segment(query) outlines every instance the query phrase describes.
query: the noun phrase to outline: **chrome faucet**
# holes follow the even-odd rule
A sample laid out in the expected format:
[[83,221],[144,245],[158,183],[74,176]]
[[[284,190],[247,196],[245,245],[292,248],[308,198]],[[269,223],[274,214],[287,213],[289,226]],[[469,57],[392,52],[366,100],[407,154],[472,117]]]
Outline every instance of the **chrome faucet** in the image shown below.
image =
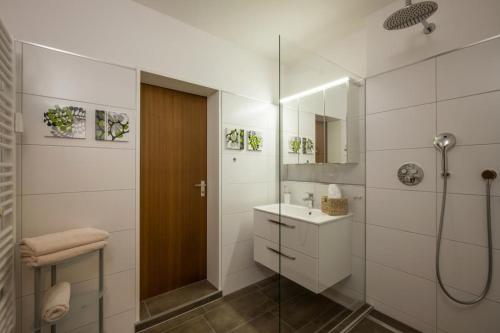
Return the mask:
[[313,208],[314,198],[314,194],[310,192],[306,192],[307,195],[308,196],[303,199],[304,202],[307,202],[307,207],[311,209]]

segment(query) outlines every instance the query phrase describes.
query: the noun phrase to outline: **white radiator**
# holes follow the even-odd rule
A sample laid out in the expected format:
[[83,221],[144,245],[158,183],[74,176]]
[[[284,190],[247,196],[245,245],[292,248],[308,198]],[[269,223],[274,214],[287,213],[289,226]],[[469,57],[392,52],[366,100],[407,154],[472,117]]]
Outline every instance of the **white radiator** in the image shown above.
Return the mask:
[[15,323],[14,258],[15,224],[15,135],[14,129],[15,107],[14,101],[15,91],[14,58],[13,42],[1,20],[0,22],[0,333],[13,332]]

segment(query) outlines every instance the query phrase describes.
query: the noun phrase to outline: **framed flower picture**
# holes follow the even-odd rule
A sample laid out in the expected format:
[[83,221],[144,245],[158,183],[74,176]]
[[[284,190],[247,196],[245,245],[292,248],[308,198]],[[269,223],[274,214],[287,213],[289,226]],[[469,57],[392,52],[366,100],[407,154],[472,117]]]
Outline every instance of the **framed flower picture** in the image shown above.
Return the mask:
[[101,110],[95,110],[95,140],[114,141],[120,141],[124,142],[128,141],[128,135],[130,128],[129,118],[127,114]]
[[312,155],[315,153],[315,149],[313,140],[309,138],[302,138],[302,153],[308,155]]
[[290,136],[288,139],[288,151],[289,153],[298,154],[300,153],[301,145],[302,145],[301,138],[297,136]]
[[250,130],[248,131],[247,132],[247,149],[250,151],[262,151],[263,147],[263,138],[262,133],[257,131]]
[[242,129],[226,128],[225,131],[225,143],[226,149],[235,150],[243,150],[244,148],[244,135],[245,131]]
[[51,137],[67,138],[84,139],[86,136],[86,110],[80,107],[68,106],[61,107],[57,105],[48,109],[43,115],[43,122],[45,123],[47,131],[46,136]]

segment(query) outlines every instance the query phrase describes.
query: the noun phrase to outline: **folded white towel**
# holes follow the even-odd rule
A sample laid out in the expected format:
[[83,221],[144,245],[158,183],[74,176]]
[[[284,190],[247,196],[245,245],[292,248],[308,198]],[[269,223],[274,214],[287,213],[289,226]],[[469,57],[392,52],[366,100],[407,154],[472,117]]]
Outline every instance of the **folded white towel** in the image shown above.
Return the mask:
[[81,229],[76,229],[44,235],[36,237],[21,239],[20,246],[20,252],[22,256],[40,256],[92,243],[103,241],[109,237],[109,233],[103,230],[92,228],[79,228]]
[[43,320],[49,323],[56,321],[60,319],[66,315],[69,311],[69,306],[71,290],[71,285],[67,282],[59,282],[48,290],[45,295],[41,315]]
[[22,262],[28,266],[35,267],[48,265],[57,263],[65,260],[97,250],[104,247],[108,243],[105,241],[100,241],[75,247],[57,252],[51,253],[45,255],[37,256],[22,255]]

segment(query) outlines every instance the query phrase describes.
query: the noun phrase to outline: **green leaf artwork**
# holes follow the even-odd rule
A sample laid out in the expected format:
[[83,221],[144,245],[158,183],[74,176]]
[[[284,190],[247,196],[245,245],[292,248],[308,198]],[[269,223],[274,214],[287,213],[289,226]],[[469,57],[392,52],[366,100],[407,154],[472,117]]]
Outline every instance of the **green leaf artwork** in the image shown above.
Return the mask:
[[263,145],[263,140],[262,133],[257,131],[247,131],[247,149],[251,151],[262,151]]
[[128,134],[130,130],[129,116],[125,113],[119,113],[108,111],[100,110],[96,110],[95,117],[95,136],[96,140],[111,141],[120,141],[124,142],[129,140],[126,134]]
[[85,138],[86,134],[86,112],[83,108],[70,106],[61,107],[56,104],[53,108],[49,108],[47,112],[44,112],[44,116],[43,120],[49,130],[46,136],[52,137],[75,138]]
[[226,149],[235,150],[243,150],[244,148],[244,130],[242,129],[236,129],[226,128],[225,131],[225,137]]
[[301,138],[297,136],[290,136],[288,142],[288,152],[291,153],[297,154],[300,152],[301,144]]
[[314,144],[313,140],[309,138],[302,138],[302,153],[307,155],[311,155],[314,154],[315,151]]

